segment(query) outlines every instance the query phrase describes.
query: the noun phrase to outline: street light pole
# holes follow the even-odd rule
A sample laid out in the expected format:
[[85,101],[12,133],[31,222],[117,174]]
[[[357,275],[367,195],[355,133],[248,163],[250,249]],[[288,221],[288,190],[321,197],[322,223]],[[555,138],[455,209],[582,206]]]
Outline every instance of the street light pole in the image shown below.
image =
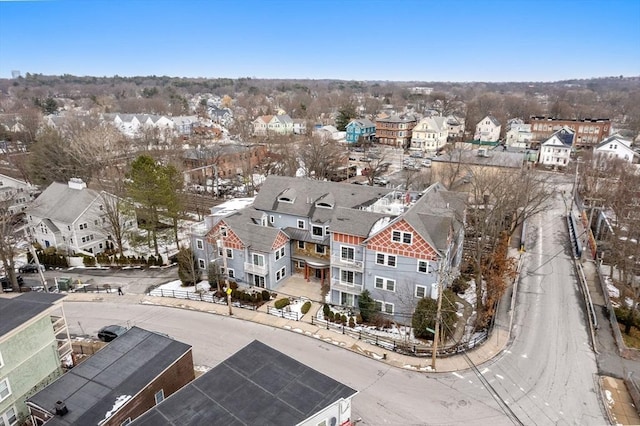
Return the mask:
[[443,293],[444,285],[443,287],[444,264],[446,260],[447,256],[445,255],[440,260],[438,275],[438,293],[437,308],[435,325],[434,334],[434,339],[432,349],[432,362],[431,366],[434,371],[436,370],[437,350],[438,346],[438,342],[440,338],[441,316],[442,301]]

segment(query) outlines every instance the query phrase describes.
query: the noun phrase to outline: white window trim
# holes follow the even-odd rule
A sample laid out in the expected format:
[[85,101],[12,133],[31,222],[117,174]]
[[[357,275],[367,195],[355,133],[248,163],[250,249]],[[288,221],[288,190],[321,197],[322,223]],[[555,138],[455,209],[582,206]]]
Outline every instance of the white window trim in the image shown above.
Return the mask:
[[[263,254],[257,253],[252,253],[251,256],[251,260],[252,264],[258,266],[262,266],[262,267],[266,266],[265,257]],[[262,259],[262,264],[256,263],[255,262],[254,256],[261,257]]]
[[[324,238],[325,235],[324,228],[323,226],[315,225],[311,225],[311,234],[313,238]],[[313,232],[319,227],[321,235],[317,235]]]
[[275,220],[275,219],[274,215],[270,215],[269,218],[270,223],[273,224]]
[[4,378],[6,379],[0,380],[0,383],[6,382],[6,386],[8,391],[8,394],[4,397],[0,396],[0,402],[1,402],[10,397],[12,393],[10,384],[8,378]]
[[[413,244],[413,233],[411,232],[402,231],[398,230],[392,230],[391,233],[391,241],[394,242],[404,244],[409,244],[409,245]],[[404,242],[404,237],[407,235],[411,236],[410,237],[410,241],[412,242],[406,243],[408,242]],[[395,240],[394,237],[394,233],[400,233],[399,240]]]
[[200,258],[198,258],[198,265],[200,269],[205,269],[206,265],[206,263],[204,259]]
[[[427,287],[425,286],[420,285],[416,285],[415,292],[414,294],[416,298],[422,298],[427,297]],[[419,296],[418,294],[418,290],[419,288],[424,289],[424,296]]]
[[[340,248],[340,257],[341,261],[348,262],[354,262],[355,260],[355,247],[347,245],[341,245]],[[347,258],[343,257],[343,249],[349,249],[353,251],[353,258]]]
[[[160,389],[160,390],[154,393],[154,397],[155,403],[156,405],[162,402],[165,398],[163,389]],[[158,396],[160,393],[160,400],[158,400]]]
[[[429,261],[425,260],[418,260],[417,263],[417,267],[416,271],[423,274],[428,274],[430,271],[430,266]],[[426,265],[426,269],[424,272],[420,270],[420,265],[421,263],[425,263]]]
[[[352,287],[355,286],[355,272],[350,270],[344,269],[340,269],[340,284]],[[353,282],[344,281],[343,278],[343,273],[351,273],[353,277]]]
[[304,220],[297,219],[297,228],[300,229],[306,229],[306,225]]
[[0,351],[0,367],[1,369],[4,365],[3,356],[2,358],[2,354]]
[[233,249],[229,248],[225,248],[226,254],[225,252],[225,256],[229,259],[233,259]]
[[[374,288],[395,293],[397,286],[397,282],[395,279],[387,278],[379,276],[375,276],[374,281]],[[377,283],[378,279],[382,280],[382,286],[383,284],[383,288],[377,287]],[[389,282],[393,282],[393,290],[389,290],[388,286]]]
[[202,239],[196,239],[196,248],[199,250],[203,250],[204,248],[204,243]]
[[[397,268],[398,262],[398,257],[397,255],[389,254],[381,252],[376,252],[375,263],[375,264],[380,265],[381,265],[393,268]],[[391,256],[395,258],[395,264],[393,265],[389,265],[389,257],[392,257]],[[384,256],[383,263],[378,263],[378,255],[382,255]]]
[[227,272],[227,276],[231,278],[235,278],[235,273],[234,269],[230,268],[228,268]]
[[[393,303],[386,302],[381,300],[374,300],[375,303],[380,303],[381,307],[381,308],[379,312],[385,313],[383,314],[393,315],[395,311],[395,308]],[[386,309],[387,305],[391,307],[391,312],[387,312]]]
[[[13,406],[8,407],[4,412],[0,414],[0,424],[6,424],[10,426],[13,426],[17,424],[19,419],[18,418],[18,414],[19,414],[14,404]],[[13,416],[15,417],[15,421],[13,422],[9,422],[9,417],[8,419],[7,413],[11,410],[13,410]]]

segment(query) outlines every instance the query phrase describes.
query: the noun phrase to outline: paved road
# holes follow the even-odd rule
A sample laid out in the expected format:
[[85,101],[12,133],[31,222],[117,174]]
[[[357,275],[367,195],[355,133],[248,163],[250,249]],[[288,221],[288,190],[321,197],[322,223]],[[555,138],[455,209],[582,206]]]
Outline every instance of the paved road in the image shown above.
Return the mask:
[[475,380],[452,386],[449,378],[455,375],[431,375],[398,369],[327,343],[288,331],[227,317],[156,306],[121,304],[110,302],[65,302],[65,310],[71,333],[95,336],[100,327],[113,323],[136,325],[147,329],[164,333],[193,346],[194,362],[198,365],[213,367],[255,338],[330,376],[360,391],[354,400],[353,419],[362,418],[362,425],[419,425],[428,424],[451,425],[507,425],[512,424],[499,408],[488,392],[477,385]]
[[528,241],[532,244],[527,253],[517,298],[517,305],[512,344],[509,351],[490,368],[496,379],[496,388],[501,395],[507,395],[508,404],[524,424],[558,424],[599,425],[607,423],[599,402],[596,384],[597,369],[595,355],[592,350],[584,308],[572,262],[571,252],[563,215],[566,209],[561,195],[554,197],[553,206],[530,223]]

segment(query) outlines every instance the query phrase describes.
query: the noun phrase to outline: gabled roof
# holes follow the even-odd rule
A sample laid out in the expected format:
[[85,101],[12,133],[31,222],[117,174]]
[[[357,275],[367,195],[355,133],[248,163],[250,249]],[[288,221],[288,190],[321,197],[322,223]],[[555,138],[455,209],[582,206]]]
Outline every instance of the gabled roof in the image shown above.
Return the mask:
[[629,139],[624,138],[619,134],[614,134],[605,139],[596,146],[596,149],[598,149],[606,146],[611,143],[618,143],[625,146],[631,150],[632,151],[630,147],[632,143],[633,142]]
[[260,216],[263,213],[249,207],[226,216],[223,220],[239,238],[242,242],[244,246],[252,250],[263,252],[271,252],[274,243],[279,233],[281,232],[279,228],[275,228],[271,226],[264,226],[254,223],[253,219]]
[[416,122],[417,120],[415,116],[411,114],[403,114],[401,115],[394,115],[387,117],[378,117],[375,121],[386,122],[401,123]]
[[294,425],[299,424],[342,399],[353,397],[357,391],[258,341],[254,341],[217,366],[166,399],[133,422],[134,425],[153,426],[178,425],[182,426],[209,425]]
[[341,207],[337,207],[335,214],[331,220],[330,231],[333,232],[357,236],[365,238],[369,236],[375,224],[381,219],[395,217],[385,214]]
[[46,425],[97,425],[108,416],[118,398],[135,396],[164,371],[191,350],[191,346],[161,335],[134,326],[98,352],[31,397],[26,401],[55,414],[55,405],[57,401],[64,401],[69,412],[63,416],[54,416]]
[[[368,206],[387,194],[389,190],[379,187],[373,187],[315,180],[304,178],[297,178],[271,175],[267,177],[255,199],[253,207],[259,210],[279,212],[296,216],[310,218],[314,221],[323,223],[331,219],[333,213],[331,209],[316,207],[315,202],[329,193],[333,194],[335,202],[334,208],[341,207],[358,209],[362,206]],[[294,202],[288,203],[277,200],[286,194]],[[290,196],[296,194],[294,198]]]
[[426,240],[432,247],[441,252],[447,249],[449,233],[452,229],[455,233],[462,227],[467,195],[462,193],[448,191],[441,183],[435,183],[426,189],[416,203],[409,208],[406,212],[387,226],[392,226],[399,221],[404,220],[412,226],[420,236]]
[[497,127],[501,125],[498,119],[491,115],[488,115],[482,119],[478,124],[482,123],[484,120],[489,119],[492,123],[494,125]]
[[549,146],[559,146],[569,148],[573,146],[575,136],[575,132],[571,129],[567,127],[563,127],[563,128],[557,131],[550,136],[542,145]]
[[364,118],[365,119],[355,119],[351,120],[347,126],[352,125],[354,125],[362,128],[366,128],[375,127],[375,123],[368,119]]
[[12,298],[0,298],[0,310],[1,314],[0,327],[0,338],[43,312],[65,297],[65,295],[61,294],[33,292],[28,292]]
[[28,211],[29,214],[39,218],[47,218],[62,223],[71,224],[97,199],[101,197],[103,193],[88,188],[78,189],[74,189],[63,183],[53,182],[34,200],[31,207]]
[[482,156],[478,155],[478,150],[465,150],[461,151],[455,151],[432,158],[432,162],[441,163],[455,163],[459,162],[463,164],[472,165],[479,165],[495,167],[522,168],[527,155],[523,152],[496,151],[494,150],[488,151],[488,156]]

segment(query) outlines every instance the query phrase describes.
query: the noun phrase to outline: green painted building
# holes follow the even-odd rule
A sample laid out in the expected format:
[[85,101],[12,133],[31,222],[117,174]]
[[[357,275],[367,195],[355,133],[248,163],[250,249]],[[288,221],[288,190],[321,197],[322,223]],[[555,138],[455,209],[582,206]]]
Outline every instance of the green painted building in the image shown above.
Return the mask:
[[25,400],[63,374],[62,362],[71,364],[71,343],[62,304],[65,295],[34,292],[28,292],[15,297],[0,297],[0,425],[11,426],[21,424],[29,416]]

